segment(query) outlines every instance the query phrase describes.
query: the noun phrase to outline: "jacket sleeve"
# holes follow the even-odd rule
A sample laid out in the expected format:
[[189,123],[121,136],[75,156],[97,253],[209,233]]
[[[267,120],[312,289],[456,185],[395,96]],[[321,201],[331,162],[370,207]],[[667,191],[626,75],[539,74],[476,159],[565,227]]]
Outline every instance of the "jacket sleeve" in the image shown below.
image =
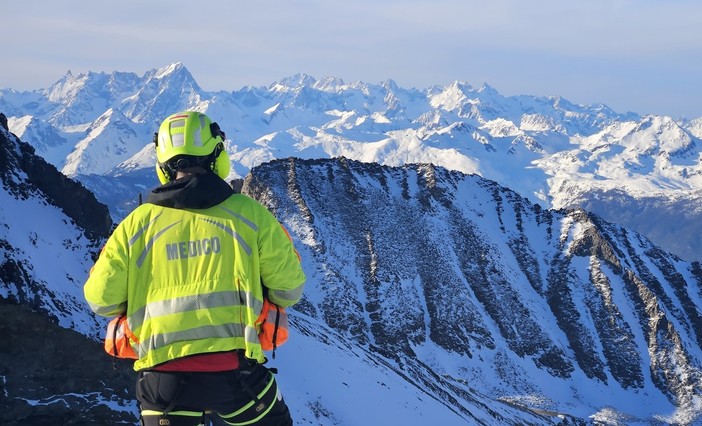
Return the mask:
[[84,296],[90,307],[97,314],[103,316],[114,316],[126,311],[127,303],[128,279],[128,250],[120,237],[121,225],[108,240],[91,270],[88,278],[84,286]]
[[261,229],[259,235],[259,252],[261,279],[268,292],[268,299],[275,304],[284,307],[292,306],[301,299],[306,278],[302,269],[300,256],[294,247],[289,234],[271,213],[264,208],[266,219],[266,226]]

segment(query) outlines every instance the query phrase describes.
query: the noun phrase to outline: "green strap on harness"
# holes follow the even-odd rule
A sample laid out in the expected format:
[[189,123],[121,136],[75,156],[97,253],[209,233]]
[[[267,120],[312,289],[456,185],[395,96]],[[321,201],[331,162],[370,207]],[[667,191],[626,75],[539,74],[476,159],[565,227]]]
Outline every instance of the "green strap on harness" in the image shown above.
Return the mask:
[[252,424],[257,422],[267,414],[272,408],[278,393],[276,381],[273,374],[269,372],[270,376],[270,381],[258,395],[254,395],[243,381],[241,381],[243,387],[248,390],[253,399],[239,410],[229,414],[218,414],[227,424],[234,426],[243,426]]

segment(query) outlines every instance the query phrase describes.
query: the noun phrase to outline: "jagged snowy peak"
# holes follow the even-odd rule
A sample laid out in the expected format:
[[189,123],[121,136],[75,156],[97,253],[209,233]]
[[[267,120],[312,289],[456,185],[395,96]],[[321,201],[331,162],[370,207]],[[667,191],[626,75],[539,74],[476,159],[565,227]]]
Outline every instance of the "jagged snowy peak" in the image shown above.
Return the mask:
[[65,76],[44,92],[50,101],[70,106],[78,102],[84,102],[97,93],[108,93],[112,99],[117,99],[134,90],[137,86],[139,82],[139,78],[136,74],[127,72],[115,72],[108,74],[103,72],[97,73],[94,72],[82,73],[76,76],[69,71]]
[[[315,81],[310,85],[315,89],[323,91],[336,91],[343,90],[343,88],[347,87],[346,83],[340,78],[332,76],[326,76],[317,81]],[[358,88],[358,86],[355,87]]]
[[124,161],[130,159],[135,153],[140,151],[149,140],[149,136],[152,132],[150,127],[131,121],[119,110],[109,109],[103,115],[93,122],[86,132],[86,136],[76,144],[75,148],[66,158],[61,172],[69,176],[74,176],[78,174],[104,174],[113,169],[115,161]]
[[175,63],[160,69],[147,72],[144,76],[137,91],[132,95],[122,100],[120,110],[128,117],[137,122],[153,124],[158,123],[173,112],[186,109],[206,110],[210,95],[202,90],[187,69],[180,63]]
[[457,109],[466,103],[470,103],[470,99],[466,94],[474,91],[472,86],[465,82],[456,81],[445,87],[437,86],[431,87],[428,93],[428,97],[430,100],[430,105],[434,108],[438,108],[451,111]]
[[574,135],[579,134],[589,134],[601,129],[603,125],[613,121],[627,118],[636,119],[636,114],[620,115],[603,105],[584,106],[574,104],[557,96],[551,97],[518,96],[504,97],[488,84],[484,84],[478,89],[474,89],[469,83],[456,81],[445,87],[434,86],[427,93],[430,105],[434,108],[456,114],[456,119],[465,118],[475,120],[481,124],[502,118],[512,122],[523,130],[563,132]]
[[646,118],[637,124],[635,129],[622,136],[620,144],[625,148],[621,155],[623,159],[623,165],[641,175],[647,175],[662,188],[672,184],[679,186],[679,189],[689,189],[702,187],[702,170],[698,169],[701,150],[699,145],[700,140],[681,127],[669,117],[652,116]]
[[139,83],[139,79],[136,74],[123,72],[115,72],[110,74],[89,72],[75,76],[70,72],[44,92],[47,99],[55,106],[50,117],[43,117],[56,126],[64,129],[79,125],[84,125],[93,121],[99,117],[117,102],[135,90]]
[[[407,116],[403,114],[405,109],[414,109],[414,101],[422,99],[420,91],[399,89],[394,83],[385,82],[378,85],[372,85],[361,82],[346,84],[340,79],[329,77],[319,81],[305,79],[300,77],[300,81],[293,81],[290,86],[283,86],[279,83],[273,86],[266,94],[254,89],[247,89],[250,93],[267,99],[271,106],[278,104],[288,109],[296,109],[304,111],[309,119],[318,114],[322,116],[329,111],[352,111],[361,116],[377,113],[384,114],[397,119],[406,120]],[[422,106],[422,111],[427,110],[427,106]],[[302,124],[306,124],[303,117]],[[308,84],[301,83],[307,80]]]
[[693,139],[690,134],[671,118],[663,116],[647,116],[636,124],[635,128],[629,130],[627,133],[620,136],[624,144],[630,143],[640,150],[642,155],[658,155],[665,151],[674,155],[680,151],[687,150]]
[[89,124],[111,108],[120,110],[135,121],[145,121],[150,119],[154,122],[161,120],[162,110],[153,111],[156,119],[150,117],[144,110],[152,110],[163,103],[176,102],[175,109],[178,105],[190,102],[199,103],[199,97],[205,93],[197,84],[188,70],[181,63],[175,63],[165,67],[148,71],[141,77],[134,73],[127,72],[99,73],[91,72],[75,75],[69,71],[66,75],[47,89],[21,93],[4,90],[0,91],[3,103],[7,103],[7,114],[16,115],[12,110],[18,108],[34,116],[45,120],[64,131],[71,131],[73,127]]
[[297,88],[313,85],[316,83],[316,79],[313,77],[304,73],[298,73],[291,76],[286,77],[282,79],[278,82],[272,84],[270,88],[275,91],[281,90],[286,91]]

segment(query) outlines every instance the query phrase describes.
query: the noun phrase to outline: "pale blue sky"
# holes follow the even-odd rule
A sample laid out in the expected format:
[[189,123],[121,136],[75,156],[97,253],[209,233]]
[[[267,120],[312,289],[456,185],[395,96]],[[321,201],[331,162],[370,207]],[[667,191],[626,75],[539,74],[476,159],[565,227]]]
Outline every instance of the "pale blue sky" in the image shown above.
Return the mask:
[[462,80],[478,88],[484,81],[505,95],[559,95],[577,104],[604,103],[616,110],[702,118],[702,0],[540,0],[431,0],[357,0],[341,2],[331,0],[243,1],[124,0],[111,2],[76,0],[0,0],[0,37],[3,41],[0,87],[27,90],[46,88],[68,72],[125,71],[139,73],[181,61],[205,90],[236,90],[247,85],[266,85],[301,71],[317,78],[330,76],[375,83],[391,78],[404,87],[423,88]]

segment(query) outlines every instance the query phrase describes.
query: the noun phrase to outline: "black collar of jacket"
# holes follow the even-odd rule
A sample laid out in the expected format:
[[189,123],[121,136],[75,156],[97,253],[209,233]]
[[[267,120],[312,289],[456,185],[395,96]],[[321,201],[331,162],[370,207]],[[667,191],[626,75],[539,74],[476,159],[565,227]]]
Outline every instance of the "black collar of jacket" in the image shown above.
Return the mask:
[[204,209],[212,207],[222,202],[235,193],[228,184],[218,176],[209,170],[207,173],[190,175],[165,184],[152,190],[145,202],[161,206],[180,209]]

